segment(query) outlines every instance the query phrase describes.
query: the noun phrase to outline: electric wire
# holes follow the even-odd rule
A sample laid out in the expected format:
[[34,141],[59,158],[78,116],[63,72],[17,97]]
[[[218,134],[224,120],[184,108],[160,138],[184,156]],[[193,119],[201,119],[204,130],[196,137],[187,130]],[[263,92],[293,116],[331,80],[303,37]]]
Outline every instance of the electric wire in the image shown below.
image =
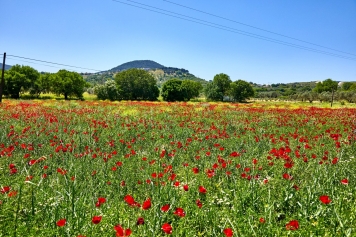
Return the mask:
[[[129,0],[126,1],[128,1],[145,6],[143,7],[116,0],[112,0],[112,1],[130,6],[138,8],[157,13],[173,17],[184,20],[211,27],[243,35],[272,42],[288,46],[305,50],[309,51],[323,54],[336,57],[352,60],[356,61],[356,58],[354,58],[333,53],[316,49],[303,46],[279,40],[251,33],[239,30],[229,27],[210,22],[206,21],[196,18],[177,13],[169,11],[159,8]],[[152,9],[145,8],[148,7],[159,10],[161,11],[152,10]],[[172,15],[164,12],[169,12],[175,14],[177,15]],[[191,18],[189,19],[186,18]]]
[[29,60],[40,62],[51,64],[62,66],[76,68],[80,69],[84,69],[94,71],[96,71],[99,72],[104,70],[100,70],[87,68],[75,66],[64,64],[58,63],[47,61],[36,59],[29,58],[20,56],[12,55],[8,55],[6,56],[12,57],[24,59]]
[[24,60],[22,60],[14,58],[7,58],[7,60],[10,60],[15,61],[24,62],[32,64],[40,65],[54,68],[63,68],[61,67],[51,65],[49,65],[38,63],[33,62]]
[[258,27],[247,24],[237,21],[224,17],[214,14],[203,11],[195,8],[189,7],[185,5],[179,4],[171,1],[165,0],[161,0],[163,1],[172,4],[188,9],[205,14],[211,16],[225,20],[236,23],[242,25],[252,28],[267,32],[273,34],[280,36],[298,41],[316,46],[336,51],[347,54],[356,56],[356,54],[354,54],[343,51],[328,47],[317,44],[307,41],[303,40],[293,37],[288,36],[283,34],[278,33],[268,30]]

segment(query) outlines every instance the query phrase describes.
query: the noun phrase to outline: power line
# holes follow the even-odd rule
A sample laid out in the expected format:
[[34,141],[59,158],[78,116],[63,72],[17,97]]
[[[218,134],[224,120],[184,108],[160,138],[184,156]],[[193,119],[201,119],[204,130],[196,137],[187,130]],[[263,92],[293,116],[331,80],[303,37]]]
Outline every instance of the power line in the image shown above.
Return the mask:
[[[126,1],[128,1],[148,7],[159,10],[161,11],[158,11],[139,6],[123,2],[116,0],[112,0],[112,1],[130,6],[138,8],[157,13],[173,17],[184,20],[211,27],[243,35],[272,42],[292,47],[302,49],[309,51],[323,54],[336,57],[352,60],[356,60],[356,58],[354,58],[325,51],[320,50],[299,45],[267,37],[255,34],[229,27],[210,22],[206,21],[196,18],[181,14],[169,11],[163,9],[140,3],[129,0]],[[164,12],[169,12],[175,14],[177,15],[172,15]],[[184,17],[179,17],[182,16]],[[191,19],[186,19],[189,18]],[[190,20],[193,19],[195,20]]]
[[63,66],[68,67],[76,68],[80,69],[84,69],[93,71],[97,71],[99,72],[104,70],[101,70],[93,69],[80,67],[69,65],[63,64],[47,61],[35,59],[19,56],[13,55],[6,55],[8,56],[18,58],[30,60],[40,62],[51,64]]
[[267,32],[273,34],[281,36],[287,38],[295,40],[301,42],[306,43],[320,47],[336,51],[347,54],[356,56],[356,54],[354,54],[339,50],[324,46],[307,41],[292,37],[282,34],[278,33],[268,30],[258,27],[247,24],[240,22],[227,18],[217,15],[210,13],[197,9],[180,4],[170,1],[166,0],[162,0],[162,1],[179,6],[185,8],[198,12],[218,18],[226,20],[232,22],[242,25],[252,28]]
[[54,68],[63,68],[61,67],[49,65],[38,63],[28,61],[24,60],[17,59],[13,58],[8,58],[8,60],[12,60],[17,61],[24,62],[32,64],[40,65]]

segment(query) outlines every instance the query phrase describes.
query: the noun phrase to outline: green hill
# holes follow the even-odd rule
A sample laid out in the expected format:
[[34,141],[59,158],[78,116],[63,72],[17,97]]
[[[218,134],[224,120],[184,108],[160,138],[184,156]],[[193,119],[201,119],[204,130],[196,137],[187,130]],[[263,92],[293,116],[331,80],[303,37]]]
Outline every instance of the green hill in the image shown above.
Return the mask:
[[109,79],[113,79],[118,72],[133,68],[143,69],[147,71],[157,80],[157,84],[159,87],[166,81],[173,78],[177,78],[183,80],[191,80],[200,82],[204,85],[208,82],[203,79],[199,78],[192,74],[186,69],[171,67],[166,67],[156,62],[149,60],[135,60],[137,61],[128,62],[120,65],[109,70],[98,73],[92,74],[82,74],[85,80],[90,83],[95,84],[102,84]]

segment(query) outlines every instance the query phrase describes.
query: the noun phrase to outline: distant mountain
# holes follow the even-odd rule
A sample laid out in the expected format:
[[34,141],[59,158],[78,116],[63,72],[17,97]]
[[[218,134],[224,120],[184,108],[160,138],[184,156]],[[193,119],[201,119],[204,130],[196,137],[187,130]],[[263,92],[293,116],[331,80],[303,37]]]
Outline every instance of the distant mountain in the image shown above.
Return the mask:
[[[12,66],[8,65],[5,64],[5,70],[9,70]],[[2,68],[3,64],[1,62],[0,64],[0,70],[2,70]]]
[[150,69],[156,69],[163,68],[164,66],[151,60],[136,60],[134,61],[128,62],[120,65],[109,70],[107,71],[114,72],[120,72],[120,71],[129,69],[133,68]]
[[137,60],[122,64],[109,70],[98,73],[92,74],[82,74],[85,80],[93,84],[101,84],[105,83],[105,81],[109,79],[113,79],[116,74],[117,73],[128,69],[135,68],[143,69],[147,71],[157,80],[157,84],[159,87],[166,81],[173,78],[177,78],[183,80],[188,79],[186,80],[191,80],[200,82],[205,85],[208,82],[203,79],[199,78],[192,74],[186,69],[170,67],[166,67],[158,63],[151,60]]

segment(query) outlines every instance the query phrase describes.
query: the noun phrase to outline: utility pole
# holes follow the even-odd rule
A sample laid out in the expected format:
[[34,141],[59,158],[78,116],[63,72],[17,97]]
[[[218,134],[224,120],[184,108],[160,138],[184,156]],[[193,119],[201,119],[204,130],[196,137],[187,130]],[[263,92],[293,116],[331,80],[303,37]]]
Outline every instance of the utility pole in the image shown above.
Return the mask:
[[0,103],[2,102],[2,98],[3,92],[5,85],[4,74],[5,68],[6,52],[4,52],[3,59],[2,70],[2,74],[0,86]]

